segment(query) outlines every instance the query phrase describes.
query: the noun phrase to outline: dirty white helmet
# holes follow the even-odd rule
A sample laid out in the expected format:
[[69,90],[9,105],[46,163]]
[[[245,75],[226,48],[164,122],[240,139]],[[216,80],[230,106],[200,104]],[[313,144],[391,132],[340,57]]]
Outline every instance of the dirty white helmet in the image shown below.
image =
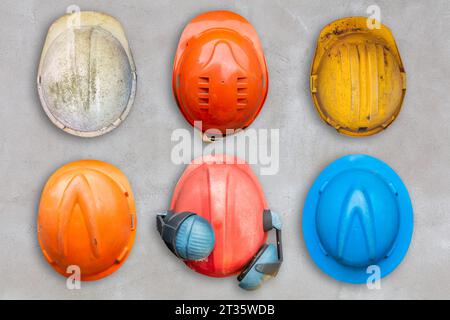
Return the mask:
[[50,28],[43,49],[38,72],[38,89],[41,102],[46,113],[53,123],[63,130],[71,134],[84,137],[100,136],[116,128],[127,116],[133,103],[136,89],[136,71],[130,48],[121,24],[113,17],[98,12],[77,12],[60,17]]

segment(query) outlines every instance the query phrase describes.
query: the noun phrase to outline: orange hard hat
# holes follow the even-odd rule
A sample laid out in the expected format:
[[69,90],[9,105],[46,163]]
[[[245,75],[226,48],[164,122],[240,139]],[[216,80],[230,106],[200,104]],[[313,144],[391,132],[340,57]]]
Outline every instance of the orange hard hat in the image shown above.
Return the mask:
[[66,269],[70,266],[78,266],[81,273],[81,280],[96,280],[104,277],[116,271],[124,262],[128,256],[133,245],[136,228],[136,212],[133,194],[128,180],[120,170],[112,165],[104,162],[93,160],[82,160],[65,165],[54,173],[47,182],[42,193],[39,209],[38,224],[38,238],[43,253],[46,259],[56,271],[65,276],[70,276]]
[[202,122],[201,128],[203,132],[214,129],[218,130],[216,134],[225,135],[227,129],[239,130],[248,127],[254,120],[263,106],[268,90],[268,71],[262,47],[256,31],[248,21],[238,14],[226,11],[214,11],[199,15],[188,24],[182,34],[174,61],[173,78],[173,89],[179,108],[188,122],[194,125],[197,120]]

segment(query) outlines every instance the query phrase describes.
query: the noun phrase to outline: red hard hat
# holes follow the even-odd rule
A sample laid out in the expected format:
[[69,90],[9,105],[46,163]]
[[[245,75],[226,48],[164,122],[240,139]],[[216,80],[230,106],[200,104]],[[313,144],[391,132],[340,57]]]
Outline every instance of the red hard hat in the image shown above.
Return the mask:
[[211,129],[218,129],[223,136],[227,129],[244,129],[252,123],[263,106],[268,90],[268,75],[267,68],[262,47],[256,32],[249,22],[239,15],[228,11],[213,11],[198,16],[187,25],[181,37],[175,58],[173,73],[173,90],[179,107],[187,121],[193,125],[195,121],[202,121],[202,132]]
[[263,223],[263,211],[268,209],[263,191],[257,178],[252,171],[249,165],[242,160],[231,156],[217,155],[219,156],[210,156],[195,160],[189,165],[176,186],[171,205],[171,212],[193,212],[207,220],[214,229],[215,239],[215,245],[213,251],[206,259],[199,261],[184,261],[190,268],[205,275],[216,277],[225,277],[240,273],[258,252],[267,240],[267,235],[262,227]]

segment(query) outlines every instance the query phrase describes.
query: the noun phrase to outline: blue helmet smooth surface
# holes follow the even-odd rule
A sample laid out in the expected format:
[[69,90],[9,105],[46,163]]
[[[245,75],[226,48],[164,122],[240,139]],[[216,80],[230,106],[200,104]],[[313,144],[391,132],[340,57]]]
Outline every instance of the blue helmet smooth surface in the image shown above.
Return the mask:
[[378,266],[381,278],[386,276],[398,266],[406,254],[412,237],[413,229],[413,209],[407,190],[400,178],[387,164],[375,158],[365,155],[348,155],[333,162],[321,173],[312,186],[308,194],[303,211],[303,233],[307,248],[312,258],[321,270],[332,277],[338,280],[355,284],[366,283],[371,275],[372,266]]
[[175,244],[178,255],[185,260],[201,260],[208,257],[214,248],[215,242],[215,237],[213,229],[209,222],[201,216],[195,215],[191,215],[185,220],[181,224],[176,234],[176,239]]

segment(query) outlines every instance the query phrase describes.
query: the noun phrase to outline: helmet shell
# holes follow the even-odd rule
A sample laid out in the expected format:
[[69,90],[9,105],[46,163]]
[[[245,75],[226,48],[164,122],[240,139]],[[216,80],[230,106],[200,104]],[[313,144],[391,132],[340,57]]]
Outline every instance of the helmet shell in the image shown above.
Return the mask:
[[174,212],[193,212],[204,218],[212,225],[215,236],[215,245],[213,251],[206,259],[199,261],[184,261],[190,268],[204,275],[215,277],[225,277],[237,274],[247,265],[267,240],[267,236],[263,228],[263,212],[267,207],[265,196],[257,178],[252,171],[249,165],[244,161],[232,156],[217,155],[205,157],[195,160],[189,165],[176,186],[170,209]]
[[190,22],[182,34],[175,59],[173,73],[173,90],[179,107],[188,122],[192,125],[197,121],[202,121],[202,131],[217,129],[221,135],[225,135],[227,129],[243,129],[250,125],[257,116],[265,101],[268,89],[268,72],[262,48],[257,33],[247,20],[237,14],[226,11],[214,11],[200,15]]
[[335,161],[324,170],[315,181],[308,194],[303,213],[303,231],[306,244],[311,256],[321,270],[338,280],[353,283],[365,283],[370,275],[367,268],[374,265],[379,266],[381,278],[386,276],[398,266],[406,254],[411,240],[413,229],[413,214],[411,202],[406,188],[400,178],[389,166],[377,159],[366,155],[349,155]]
[[341,133],[352,136],[366,136],[374,134],[384,129],[392,123],[399,114],[406,90],[406,74],[392,32],[385,26],[380,23],[380,29],[369,29],[367,25],[367,17],[352,17],[335,21],[324,28],[320,34],[311,72],[311,90],[314,103],[322,119]]
[[82,280],[96,280],[104,277],[116,271],[124,262],[127,258],[133,245],[136,228],[136,212],[133,194],[127,179],[119,169],[107,163],[94,160],[83,160],[68,164],[59,169],[50,177],[43,190],[39,206],[38,225],[38,238],[43,253],[46,259],[56,271],[65,276],[70,276],[66,272],[68,267],[74,265],[80,268]]
[[104,14],[93,12],[81,12],[67,15],[57,20],[51,27],[48,33],[42,54],[38,74],[38,91],[43,108],[53,123],[65,131],[78,136],[87,137],[98,136],[110,131],[119,125],[129,113],[134,99],[136,88],[136,70],[129,46],[121,25],[117,20]]

